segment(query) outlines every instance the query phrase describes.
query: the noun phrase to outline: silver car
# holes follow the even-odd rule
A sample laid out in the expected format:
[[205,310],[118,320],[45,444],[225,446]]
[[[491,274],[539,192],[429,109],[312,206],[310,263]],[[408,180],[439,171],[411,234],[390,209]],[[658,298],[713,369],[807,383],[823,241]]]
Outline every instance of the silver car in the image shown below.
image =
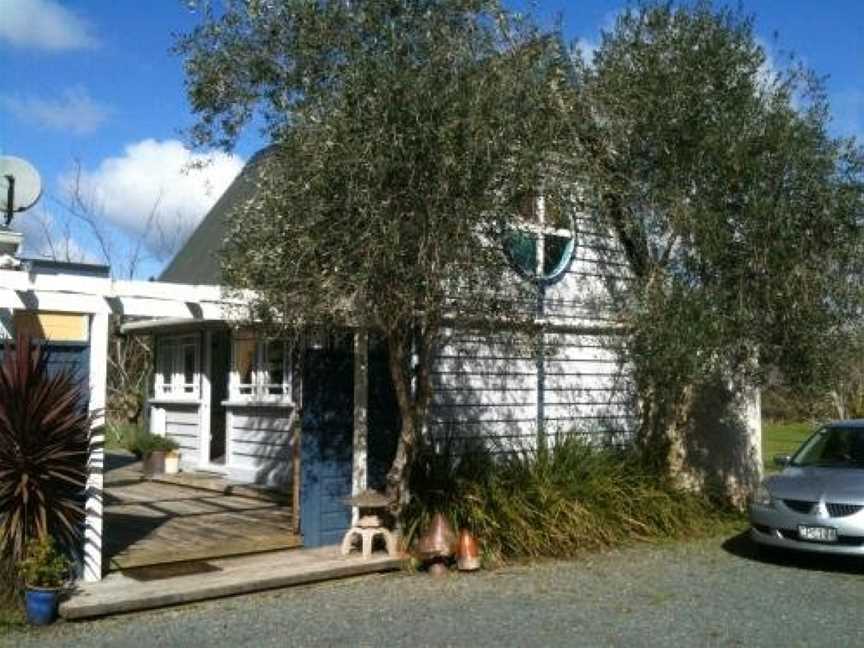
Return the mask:
[[774,461],[784,467],[781,473],[767,477],[761,484],[750,507],[751,537],[759,545],[833,554],[864,555],[864,420],[849,420],[829,424],[819,429],[790,457],[776,457]]

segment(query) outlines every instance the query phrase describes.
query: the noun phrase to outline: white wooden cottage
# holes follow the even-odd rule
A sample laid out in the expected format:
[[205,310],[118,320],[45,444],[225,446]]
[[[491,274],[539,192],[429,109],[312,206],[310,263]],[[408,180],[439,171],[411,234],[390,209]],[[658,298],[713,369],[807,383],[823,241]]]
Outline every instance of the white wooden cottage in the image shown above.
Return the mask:
[[[174,438],[181,447],[183,469],[220,472],[232,480],[297,489],[303,545],[312,546],[336,542],[350,521],[351,513],[342,498],[367,486],[380,488],[394,452],[399,420],[386,369],[385,351],[366,331],[346,329],[343,335],[311,336],[302,349],[283,340],[258,338],[254,331],[202,316],[198,319],[153,319],[125,325],[125,332],[152,335],[155,343],[155,379],[148,405],[151,431]],[[575,231],[544,228],[542,222],[530,224],[530,237],[544,239],[546,244],[530,247],[530,262],[546,269],[545,294],[535,313],[547,331],[541,345],[511,344],[511,336],[456,331],[438,352],[432,376],[437,388],[429,424],[429,435],[477,436],[502,448],[536,441],[539,435],[570,431],[623,438],[631,427],[633,410],[626,404],[626,379],[606,340],[616,332],[610,319],[593,309],[594,298],[603,285],[596,249],[610,243],[576,217]],[[256,178],[267,157],[267,150],[253,157],[160,277],[160,282],[216,286],[220,283],[218,253],[224,240],[226,215],[254,194]],[[514,266],[513,281],[524,281]],[[302,464],[301,479],[293,479]]]
[[[103,575],[103,456],[101,430],[105,398],[108,321],[110,315],[144,317],[123,327],[130,334],[152,335],[155,345],[155,376],[148,404],[151,431],[172,437],[181,445],[183,470],[217,473],[234,482],[275,485],[292,493],[298,541],[308,547],[337,543],[355,514],[343,499],[368,487],[381,487],[395,449],[398,417],[386,367],[386,354],[372,332],[347,328],[342,334],[311,335],[301,344],[263,338],[233,320],[238,303],[228,301],[220,286],[218,251],[224,239],[225,215],[251,196],[266,151],[251,160],[157,282],[112,281],[104,273],[94,276],[65,267],[35,272],[32,265],[0,271],[0,321],[27,320],[21,312],[79,315],[86,321],[91,410],[96,414],[87,495],[84,558],[84,578],[97,581]],[[456,331],[438,352],[432,375],[437,387],[428,434],[473,436],[506,448],[568,431],[621,441],[632,428],[634,408],[627,398],[627,378],[608,343],[616,326],[594,306],[608,272],[616,272],[614,264],[599,263],[597,253],[611,244],[603,234],[589,230],[587,219],[575,218],[572,230],[545,228],[541,218],[527,227],[541,244],[530,246],[529,260],[548,275],[535,315],[545,331],[538,345],[512,345],[507,335]],[[711,420],[703,419],[706,443],[696,449],[717,463],[723,478],[739,479],[739,467],[723,465],[724,445],[743,444],[758,462],[760,437],[758,398],[746,402],[742,417],[746,429],[733,435],[716,434]],[[523,281],[519,272],[524,256],[514,255],[513,281]]]

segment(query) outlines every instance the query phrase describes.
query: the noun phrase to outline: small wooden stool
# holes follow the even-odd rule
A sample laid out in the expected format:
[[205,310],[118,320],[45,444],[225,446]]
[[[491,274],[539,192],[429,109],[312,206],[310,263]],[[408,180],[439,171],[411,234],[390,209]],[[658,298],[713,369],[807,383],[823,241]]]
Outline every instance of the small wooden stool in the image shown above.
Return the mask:
[[391,532],[382,525],[380,518],[376,515],[367,515],[360,518],[356,526],[352,526],[346,533],[342,541],[341,552],[343,556],[349,555],[353,546],[355,538],[359,537],[361,544],[362,556],[367,559],[371,557],[374,539],[377,535],[383,538],[389,556],[396,557],[398,553],[396,538]]

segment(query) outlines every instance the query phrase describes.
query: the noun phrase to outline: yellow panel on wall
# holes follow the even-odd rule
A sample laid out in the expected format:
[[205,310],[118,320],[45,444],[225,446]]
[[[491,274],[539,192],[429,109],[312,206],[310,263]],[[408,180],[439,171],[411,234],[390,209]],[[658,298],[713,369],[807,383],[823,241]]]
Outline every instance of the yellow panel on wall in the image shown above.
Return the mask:
[[44,339],[54,341],[79,341],[86,342],[88,338],[87,321],[87,316],[79,314],[24,311],[16,311],[13,317],[14,335],[24,334],[36,339]]

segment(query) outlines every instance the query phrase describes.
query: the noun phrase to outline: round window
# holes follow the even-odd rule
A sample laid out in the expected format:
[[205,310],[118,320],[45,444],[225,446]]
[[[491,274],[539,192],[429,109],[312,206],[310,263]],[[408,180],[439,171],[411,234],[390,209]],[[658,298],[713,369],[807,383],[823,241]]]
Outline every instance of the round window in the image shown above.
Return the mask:
[[540,284],[551,284],[563,277],[570,267],[576,247],[576,239],[575,230],[572,226],[565,230],[559,229],[516,226],[511,228],[504,234],[503,241],[504,252],[512,267],[521,277]]

